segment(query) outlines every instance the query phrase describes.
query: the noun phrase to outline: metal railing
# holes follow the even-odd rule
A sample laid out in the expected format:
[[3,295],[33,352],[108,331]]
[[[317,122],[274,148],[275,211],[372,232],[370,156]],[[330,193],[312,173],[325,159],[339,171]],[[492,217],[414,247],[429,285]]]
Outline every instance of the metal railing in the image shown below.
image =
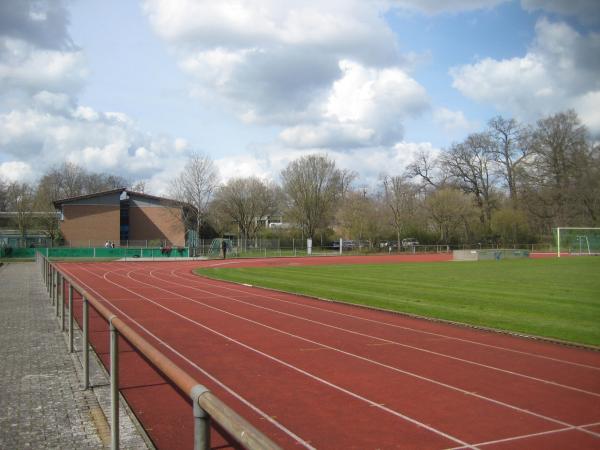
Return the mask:
[[[214,420],[224,430],[240,445],[250,450],[275,450],[281,448],[238,414],[151,344],[122,320],[103,305],[90,293],[80,286],[70,277],[62,272],[42,254],[36,253],[36,260],[60,325],[61,330],[65,332],[65,310],[68,310],[67,326],[69,352],[74,353],[74,329],[73,296],[75,291],[81,295],[83,304],[82,328],[83,384],[85,389],[90,389],[89,358],[89,306],[93,307],[109,324],[110,340],[110,367],[111,417],[111,449],[119,449],[119,373],[118,340],[119,334],[124,339],[150,362],[153,367],[159,371],[171,382],[183,392],[188,394],[193,403],[194,431],[194,450],[207,450],[210,445],[210,421]],[[69,307],[65,308],[65,290]]]

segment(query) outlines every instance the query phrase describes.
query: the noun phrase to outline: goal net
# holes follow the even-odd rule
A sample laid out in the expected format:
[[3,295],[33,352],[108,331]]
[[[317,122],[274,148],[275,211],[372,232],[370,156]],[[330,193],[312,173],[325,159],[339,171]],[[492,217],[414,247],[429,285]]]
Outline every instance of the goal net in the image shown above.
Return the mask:
[[566,255],[600,255],[600,228],[570,227],[560,227],[555,229],[555,237],[557,245],[557,256]]

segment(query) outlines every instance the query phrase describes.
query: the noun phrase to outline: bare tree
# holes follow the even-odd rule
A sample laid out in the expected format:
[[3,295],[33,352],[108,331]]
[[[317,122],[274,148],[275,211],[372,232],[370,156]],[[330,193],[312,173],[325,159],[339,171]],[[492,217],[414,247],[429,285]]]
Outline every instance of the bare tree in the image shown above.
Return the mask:
[[53,202],[60,199],[99,192],[125,186],[126,182],[124,178],[110,174],[89,172],[82,167],[75,164],[66,162],[49,169],[41,178],[35,191],[34,209],[39,212],[47,213],[40,217],[40,222],[46,234],[53,240],[58,236],[59,221],[56,216]]
[[529,227],[526,215],[523,210],[508,207],[506,208],[502,208],[495,211],[492,220],[492,228],[495,235],[498,236],[503,244],[516,244],[524,241],[518,241],[521,239],[528,239]]
[[343,201],[337,215],[338,222],[346,238],[354,239],[359,241],[359,246],[362,246],[362,241],[367,240],[371,243],[377,238],[381,227],[381,220],[379,220],[379,204],[376,198],[367,195],[365,188],[360,190],[348,192]]
[[422,189],[433,188],[437,188],[444,185],[448,176],[443,172],[443,168],[440,164],[439,158],[435,157],[431,152],[419,151],[414,161],[407,166],[406,171],[406,178],[418,178],[423,182]]
[[589,151],[584,157],[584,161],[579,162],[578,165],[581,169],[580,176],[575,178],[575,190],[578,194],[581,206],[582,222],[594,226],[600,226],[600,144],[596,143],[595,145],[589,145]]
[[190,208],[183,208],[183,220],[192,226],[195,233],[195,239],[199,238],[202,226],[206,216],[209,203],[212,197],[218,183],[218,175],[217,170],[212,161],[208,156],[197,153],[193,153],[189,158],[183,170],[174,181],[169,194],[176,200],[187,204],[191,206]]
[[255,177],[247,178],[235,178],[230,180],[216,192],[215,196],[214,207],[219,209],[224,217],[228,217],[230,221],[237,223],[241,234],[246,239],[251,239],[255,237],[264,220],[270,215],[275,214],[278,204],[278,200],[277,191],[275,187]]
[[121,176],[103,173],[91,173],[84,171],[81,181],[82,182],[81,189],[81,194],[88,194],[125,187],[129,184],[127,180]]
[[84,194],[84,179],[86,172],[84,168],[72,163],[66,162],[54,169],[50,172],[52,177],[55,178],[57,186],[59,191],[59,195],[64,196],[65,198],[77,196]]
[[590,187],[580,181],[597,168],[598,148],[591,145],[588,140],[587,129],[581,123],[575,112],[571,110],[547,117],[539,120],[532,136],[532,154],[528,166],[529,179],[528,177],[529,210],[538,217],[546,219],[547,226],[582,225],[581,221],[592,222],[589,217],[585,217],[585,201],[589,199]]
[[3,179],[0,176],[0,212],[3,212],[8,210],[8,182]]
[[456,239],[462,227],[466,235],[467,239],[470,232],[469,227],[470,219],[473,213],[473,208],[472,201],[469,195],[454,188],[446,187],[437,190],[429,195],[426,199],[425,206],[439,234],[439,238],[440,242],[447,244]]
[[141,193],[145,193],[146,191],[146,180],[139,180],[132,184],[131,190],[135,192]]
[[128,184],[125,178],[116,175],[104,173],[89,172],[82,167],[72,163],[66,162],[50,169],[43,175],[38,184],[37,190],[43,194],[47,201],[48,208],[51,208],[51,202],[58,199],[79,196],[123,187]]
[[476,133],[468,136],[464,142],[452,145],[450,149],[441,157],[442,164],[450,175],[465,193],[472,193],[480,210],[480,218],[481,224],[489,228],[491,219],[493,177],[491,164],[492,160],[492,149],[493,145],[487,133]]
[[45,213],[39,219],[40,224],[44,232],[52,241],[56,240],[59,235],[59,218],[56,213],[52,202],[60,198],[54,186],[48,182],[48,179],[44,177],[39,183],[35,192],[33,207],[35,211]]
[[493,145],[490,149],[493,158],[499,165],[499,171],[506,184],[513,207],[517,207],[517,179],[519,170],[525,161],[529,153],[530,141],[530,131],[523,127],[514,119],[506,119],[500,116],[496,116],[488,122],[489,135]]
[[15,213],[13,220],[15,225],[19,231],[21,237],[25,237],[32,222],[32,212],[34,200],[34,196],[32,187],[28,183],[11,182],[8,186],[9,209]]
[[308,155],[293,161],[282,171],[283,188],[289,199],[289,215],[298,222],[307,236],[313,238],[318,228],[324,228],[332,222],[335,211],[339,205],[339,200],[343,197],[355,175],[347,171],[337,169],[334,161],[323,155]]
[[400,242],[401,236],[405,230],[409,222],[414,218],[417,205],[418,188],[414,185],[407,181],[406,177],[398,176],[386,176],[383,180],[383,197],[385,204],[391,212],[393,222],[397,237],[397,241]]

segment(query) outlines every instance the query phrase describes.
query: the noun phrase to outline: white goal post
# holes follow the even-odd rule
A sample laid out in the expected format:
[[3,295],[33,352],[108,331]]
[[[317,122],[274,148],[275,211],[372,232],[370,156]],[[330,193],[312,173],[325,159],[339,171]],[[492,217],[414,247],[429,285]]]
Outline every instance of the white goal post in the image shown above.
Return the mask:
[[[566,242],[568,250],[571,254],[587,255],[598,254],[599,250],[596,243],[600,242],[600,227],[556,227],[557,251],[557,257],[561,258],[561,231],[564,239],[567,234],[569,239]],[[593,243],[590,245],[590,240]],[[565,250],[563,246],[563,251]]]

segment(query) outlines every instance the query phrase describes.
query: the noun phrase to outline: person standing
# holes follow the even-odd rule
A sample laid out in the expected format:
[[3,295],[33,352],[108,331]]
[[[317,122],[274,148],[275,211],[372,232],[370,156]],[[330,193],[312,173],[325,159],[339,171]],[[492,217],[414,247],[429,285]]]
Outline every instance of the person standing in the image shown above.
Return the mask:
[[227,247],[227,243],[225,239],[222,239],[222,249],[223,259],[226,259]]

